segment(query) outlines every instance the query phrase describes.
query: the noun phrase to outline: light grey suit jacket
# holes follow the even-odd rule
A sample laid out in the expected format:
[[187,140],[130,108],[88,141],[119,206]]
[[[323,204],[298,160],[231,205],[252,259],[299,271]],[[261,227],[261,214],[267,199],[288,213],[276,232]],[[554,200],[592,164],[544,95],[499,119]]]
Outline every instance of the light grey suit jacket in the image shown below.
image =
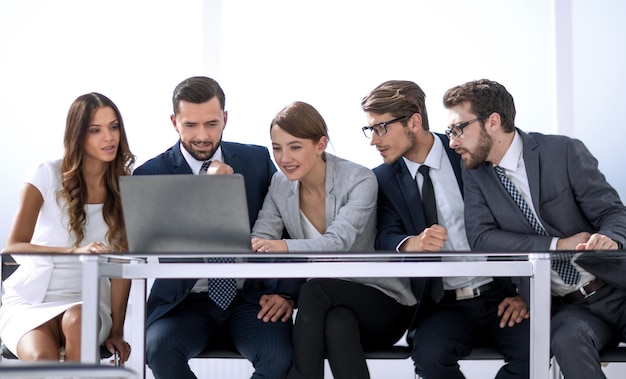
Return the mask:
[[372,251],[376,232],[376,213],[378,185],[375,175],[367,168],[326,153],[326,232],[318,238],[305,239],[300,217],[299,194],[299,181],[290,181],[280,170],[273,176],[268,192],[252,232],[253,237],[268,239],[281,239],[284,225],[290,237],[286,242],[290,252],[315,252]]
[[[487,162],[475,169],[462,169],[465,194],[465,212],[466,232],[471,248],[480,251],[548,251],[552,237],[567,237],[580,232],[601,233],[613,239],[623,248],[626,243],[626,210],[614,188],[610,186],[598,168],[598,163],[581,141],[562,136],[533,133],[527,134],[517,129],[523,141],[523,153],[533,205],[549,236],[539,236],[534,231],[498,178],[491,163]],[[588,270],[603,279],[607,270]]]

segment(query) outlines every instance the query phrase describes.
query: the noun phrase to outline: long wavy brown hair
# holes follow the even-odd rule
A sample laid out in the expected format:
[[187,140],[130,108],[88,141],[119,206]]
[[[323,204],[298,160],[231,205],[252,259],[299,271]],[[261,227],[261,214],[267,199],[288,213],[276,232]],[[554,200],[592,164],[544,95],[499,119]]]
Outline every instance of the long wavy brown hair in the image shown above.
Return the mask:
[[69,219],[68,231],[75,234],[76,240],[74,247],[80,247],[85,235],[87,189],[82,169],[83,165],[84,146],[88,128],[97,109],[104,107],[109,107],[113,109],[119,122],[120,138],[116,158],[107,165],[105,176],[106,196],[102,212],[104,220],[108,227],[106,235],[106,242],[113,251],[128,251],[128,245],[125,230],[118,179],[122,175],[129,175],[136,159],[130,150],[121,114],[116,105],[108,98],[101,94],[93,92],[78,97],[72,104],[68,112],[64,140],[65,151],[61,167],[62,177],[62,189],[57,195],[66,201],[66,206]]

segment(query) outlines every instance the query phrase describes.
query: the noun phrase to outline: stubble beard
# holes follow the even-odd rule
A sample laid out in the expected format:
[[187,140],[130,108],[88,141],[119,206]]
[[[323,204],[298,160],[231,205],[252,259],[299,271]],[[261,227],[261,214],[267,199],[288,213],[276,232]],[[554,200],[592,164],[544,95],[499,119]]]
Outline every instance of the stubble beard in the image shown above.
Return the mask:
[[216,145],[213,145],[213,148],[207,151],[199,151],[193,148],[193,145],[190,143],[182,142],[183,147],[186,149],[193,158],[199,161],[205,161],[212,157],[215,153],[221,143],[221,139]]
[[395,162],[402,157],[405,157],[414,150],[417,143],[417,139],[415,135],[408,130],[406,127],[404,133],[407,138],[407,146],[396,156],[392,159],[385,160],[385,163],[390,164],[394,163]]

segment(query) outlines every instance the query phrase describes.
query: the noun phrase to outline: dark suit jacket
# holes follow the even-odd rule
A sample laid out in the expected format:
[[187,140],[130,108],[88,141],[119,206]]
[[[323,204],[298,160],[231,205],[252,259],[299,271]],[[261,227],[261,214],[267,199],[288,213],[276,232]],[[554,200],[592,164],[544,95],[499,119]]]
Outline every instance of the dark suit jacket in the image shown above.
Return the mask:
[[[487,251],[548,251],[552,237],[567,237],[580,232],[601,233],[615,240],[622,248],[626,242],[626,210],[614,188],[610,186],[598,168],[598,163],[582,142],[568,137],[535,133],[527,134],[517,129],[523,141],[523,154],[533,205],[549,236],[537,235],[499,180],[490,162],[471,170],[462,169],[465,192],[465,212],[467,236],[472,249]],[[621,267],[610,264],[599,264],[600,260],[592,259],[591,265],[580,259],[579,264],[595,275],[622,288],[626,288],[626,259],[620,259]]]
[[[408,236],[418,235],[427,227],[421,199],[417,185],[410,173],[403,159],[399,159],[390,165],[383,164],[373,170],[377,177],[379,183],[378,206],[377,233],[375,244],[376,250],[394,251],[399,243]],[[417,310],[408,329],[413,329],[420,319],[429,313],[432,302],[430,295],[430,290],[433,285],[440,285],[441,278],[412,278],[411,283],[413,292],[418,300]],[[453,169],[460,189],[463,195],[463,183],[461,177],[461,171],[460,156],[453,150],[449,148],[449,140],[445,135],[437,134],[442,142]],[[514,288],[505,280],[504,285],[508,293],[515,294]]]
[[[272,177],[276,169],[270,158],[267,148],[260,146],[226,142],[222,142],[221,146],[225,162],[233,168],[234,172],[242,174],[244,178],[251,229],[261,208]],[[198,279],[157,279],[154,283],[148,299],[147,308],[147,326],[162,316],[177,305],[192,289]],[[180,141],[176,144],[163,153],[151,159],[135,170],[133,175],[193,174],[180,151]],[[261,294],[285,294],[296,298],[298,285],[289,280],[263,279],[261,280],[248,280],[244,281],[243,295],[246,300],[252,303],[258,303]]]

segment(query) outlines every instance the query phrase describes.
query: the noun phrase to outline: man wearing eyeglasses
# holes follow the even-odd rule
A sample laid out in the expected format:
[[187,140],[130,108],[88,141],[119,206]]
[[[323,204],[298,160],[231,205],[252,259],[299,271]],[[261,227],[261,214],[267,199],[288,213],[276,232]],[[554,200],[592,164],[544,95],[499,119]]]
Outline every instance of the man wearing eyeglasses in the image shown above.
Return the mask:
[[566,253],[553,253],[551,280],[552,303],[551,348],[566,378],[605,378],[600,365],[599,350],[619,339],[626,341],[626,260],[617,254],[596,251],[622,249],[626,240],[626,210],[614,188],[610,186],[598,168],[598,163],[582,142],[563,136],[526,133],[515,127],[514,120],[516,113],[513,98],[506,88],[497,82],[483,79],[466,83],[449,89],[444,96],[443,102],[449,113],[450,146],[461,155],[464,168],[466,231],[471,248],[480,251],[539,251],[570,250]]
[[[379,183],[376,250],[415,252],[470,251],[469,244],[465,235],[463,189],[459,156],[448,145],[450,140],[447,136],[429,131],[424,92],[416,83],[409,81],[387,81],[375,88],[362,101],[361,105],[366,114],[368,125],[361,129],[382,156],[384,164],[374,169]],[[529,347],[528,310],[509,278],[475,277],[447,277],[431,279],[411,279],[412,290],[420,301],[410,326],[408,336],[413,348],[412,354],[416,373],[427,379],[439,378],[446,379],[464,378],[457,361],[470,353],[473,346],[489,343],[496,346],[507,358],[507,362],[498,373],[497,378],[527,378],[529,374]],[[467,256],[464,260],[485,258]],[[462,259],[457,256],[443,259]]]

